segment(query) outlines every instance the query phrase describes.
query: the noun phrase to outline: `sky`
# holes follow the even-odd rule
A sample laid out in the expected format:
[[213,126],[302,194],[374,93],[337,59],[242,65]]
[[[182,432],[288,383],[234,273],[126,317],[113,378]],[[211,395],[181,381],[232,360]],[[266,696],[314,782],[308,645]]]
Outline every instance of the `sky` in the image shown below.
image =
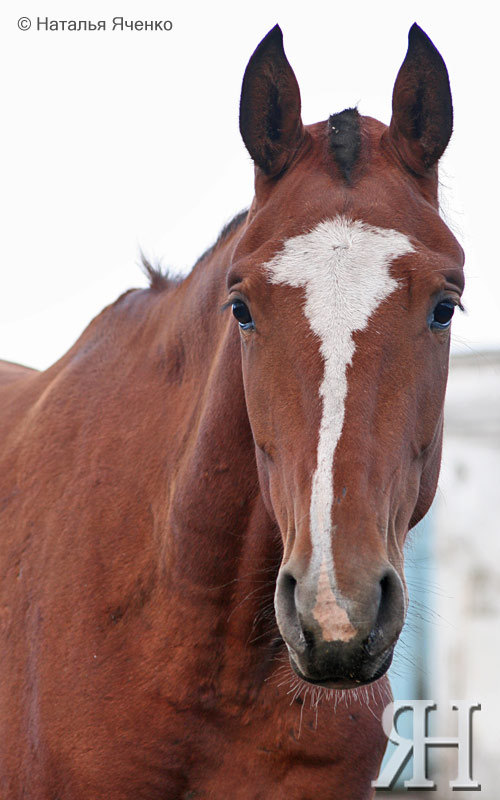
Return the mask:
[[[304,123],[310,123],[357,103],[361,112],[390,122],[392,86],[406,51],[408,27],[416,20],[436,44],[447,64],[454,98],[455,132],[441,165],[442,203],[444,217],[466,250],[466,313],[453,323],[453,348],[458,353],[500,347],[497,307],[500,285],[496,244],[499,173],[495,134],[500,128],[495,86],[497,41],[492,6],[480,0],[472,6],[449,1],[328,3],[311,0],[305,4],[255,0],[250,5],[225,2],[198,3],[121,0],[108,6],[101,2],[7,0],[1,6],[2,112],[1,181],[2,254],[0,304],[0,357],[44,369],[62,355],[99,311],[129,287],[146,285],[138,265],[139,251],[183,274],[215,238],[223,224],[252,200],[254,171],[238,132],[238,102],[245,65],[257,44],[277,21],[283,29],[286,52],[301,86]],[[36,31],[36,18],[107,20],[106,32]],[[116,14],[128,19],[171,20],[171,31],[111,31]],[[19,17],[31,18],[30,30],[19,30]]]

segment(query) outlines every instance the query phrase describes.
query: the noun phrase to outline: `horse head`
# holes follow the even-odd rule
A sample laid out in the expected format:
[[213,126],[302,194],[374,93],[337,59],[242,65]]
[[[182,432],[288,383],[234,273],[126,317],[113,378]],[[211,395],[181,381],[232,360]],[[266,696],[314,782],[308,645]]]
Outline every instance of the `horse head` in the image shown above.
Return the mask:
[[253,435],[260,487],[268,511],[279,527],[284,551],[275,591],[275,614],[295,672],[306,681],[330,687],[355,687],[378,679],[387,669],[408,608],[402,551],[407,533],[428,511],[436,489],[441,455],[444,397],[447,377],[451,319],[463,288],[463,251],[439,215],[437,165],[452,133],[452,106],[447,70],[439,52],[416,24],[410,30],[408,51],[394,85],[392,118],[389,127],[350,108],[314,125],[302,125],[299,85],[284,53],[281,30],[276,26],[261,42],[247,66],[241,94],[240,131],[255,166],[255,196],[227,270],[228,297],[241,338],[241,359],[248,416]]

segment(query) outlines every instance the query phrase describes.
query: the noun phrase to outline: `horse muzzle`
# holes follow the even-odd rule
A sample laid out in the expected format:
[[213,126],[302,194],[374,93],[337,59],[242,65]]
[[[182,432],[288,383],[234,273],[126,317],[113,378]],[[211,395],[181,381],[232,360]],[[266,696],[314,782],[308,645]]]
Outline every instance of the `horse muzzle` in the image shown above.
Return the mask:
[[394,647],[403,625],[405,616],[405,595],[402,581],[392,566],[387,564],[369,576],[351,597],[347,598],[333,588],[324,571],[308,571],[301,575],[297,565],[289,562],[280,569],[276,586],[275,607],[278,625],[289,652],[291,665],[300,678],[312,684],[339,689],[353,688],[378,680],[388,669],[392,661]]

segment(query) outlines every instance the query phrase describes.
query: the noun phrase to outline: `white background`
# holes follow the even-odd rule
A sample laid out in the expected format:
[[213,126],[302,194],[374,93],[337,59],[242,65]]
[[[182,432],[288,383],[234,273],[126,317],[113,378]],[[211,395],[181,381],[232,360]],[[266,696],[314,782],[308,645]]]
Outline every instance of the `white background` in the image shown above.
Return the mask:
[[[454,98],[455,132],[441,168],[444,216],[467,251],[465,300],[468,313],[454,321],[453,347],[460,353],[500,347],[497,307],[500,289],[497,249],[499,168],[497,154],[500,127],[498,95],[498,29],[492,2],[461,3],[454,0],[316,2],[172,2],[4,0],[1,7],[1,177],[0,356],[44,369],[66,351],[95,314],[127,288],[146,283],[137,265],[139,248],[176,270],[187,271],[229,218],[252,200],[252,166],[238,133],[238,102],[244,68],[255,46],[277,21],[284,31],[286,52],[301,85],[304,122],[315,122],[358,102],[361,112],[389,122],[393,82],[406,51],[408,27],[416,20],[433,39],[448,65]],[[485,800],[498,796],[498,780],[487,780],[499,769],[491,720],[497,726],[498,697],[487,692],[499,669],[495,633],[499,617],[478,620],[464,612],[470,577],[480,560],[478,552],[489,554],[489,575],[498,576],[498,513],[480,474],[469,493],[445,482],[455,467],[445,452],[439,542],[449,542],[456,559],[441,558],[436,604],[440,611],[432,650],[443,666],[432,669],[432,687],[436,691],[436,674],[444,677],[435,697],[443,703],[451,686],[459,697],[483,701],[485,723],[479,716],[476,749]],[[107,19],[108,31],[91,33],[19,31],[18,18],[40,16],[55,19]],[[138,19],[173,20],[172,32],[112,32],[110,22],[115,15]],[[457,519],[475,544],[470,550],[456,536]],[[452,581],[445,568],[454,569],[462,549],[467,563]],[[458,449],[466,465],[471,458],[463,441]],[[455,392],[452,373],[451,396],[463,400],[461,386]],[[456,499],[463,494],[468,516]]]
[[[222,224],[252,199],[252,167],[238,133],[238,95],[245,66],[257,43],[277,21],[284,31],[286,52],[301,85],[304,122],[314,122],[357,102],[361,112],[389,122],[393,82],[406,51],[408,29],[415,20],[428,32],[448,64],[454,98],[456,131],[442,165],[445,217],[467,251],[467,315],[454,323],[454,346],[459,352],[500,346],[497,310],[500,282],[496,251],[498,170],[497,30],[492,3],[422,2],[279,2],[225,3],[135,2],[116,0],[112,3],[4,0],[1,12],[2,255],[0,293],[0,356],[44,368],[64,353],[95,314],[127,288],[145,283],[137,264],[139,248],[176,270],[185,271],[215,238]],[[37,32],[36,15],[53,19],[107,19],[106,32]],[[171,19],[172,32],[112,32],[110,23],[115,14],[134,19]],[[30,16],[34,23],[30,31],[18,30],[17,19]]]

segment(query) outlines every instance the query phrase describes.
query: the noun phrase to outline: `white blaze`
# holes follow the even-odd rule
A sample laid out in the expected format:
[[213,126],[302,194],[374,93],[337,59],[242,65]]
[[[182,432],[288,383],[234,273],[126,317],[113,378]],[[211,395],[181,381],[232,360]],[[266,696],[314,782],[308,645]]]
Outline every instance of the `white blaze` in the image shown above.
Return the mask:
[[389,267],[392,260],[414,250],[407,236],[394,230],[379,228],[339,216],[319,223],[311,232],[287,239],[281,251],[265,265],[271,281],[305,289],[305,313],[312,330],[319,340],[324,363],[324,372],[319,391],[322,401],[322,416],[320,425],[316,467],[312,480],[310,510],[310,528],[313,548],[311,568],[317,576],[326,571],[337,600],[341,598],[336,590],[331,543],[332,532],[331,517],[333,498],[333,469],[334,455],[343,427],[347,389],[346,371],[354,353],[353,333],[366,327],[370,316],[397,286],[396,280],[390,276]]

